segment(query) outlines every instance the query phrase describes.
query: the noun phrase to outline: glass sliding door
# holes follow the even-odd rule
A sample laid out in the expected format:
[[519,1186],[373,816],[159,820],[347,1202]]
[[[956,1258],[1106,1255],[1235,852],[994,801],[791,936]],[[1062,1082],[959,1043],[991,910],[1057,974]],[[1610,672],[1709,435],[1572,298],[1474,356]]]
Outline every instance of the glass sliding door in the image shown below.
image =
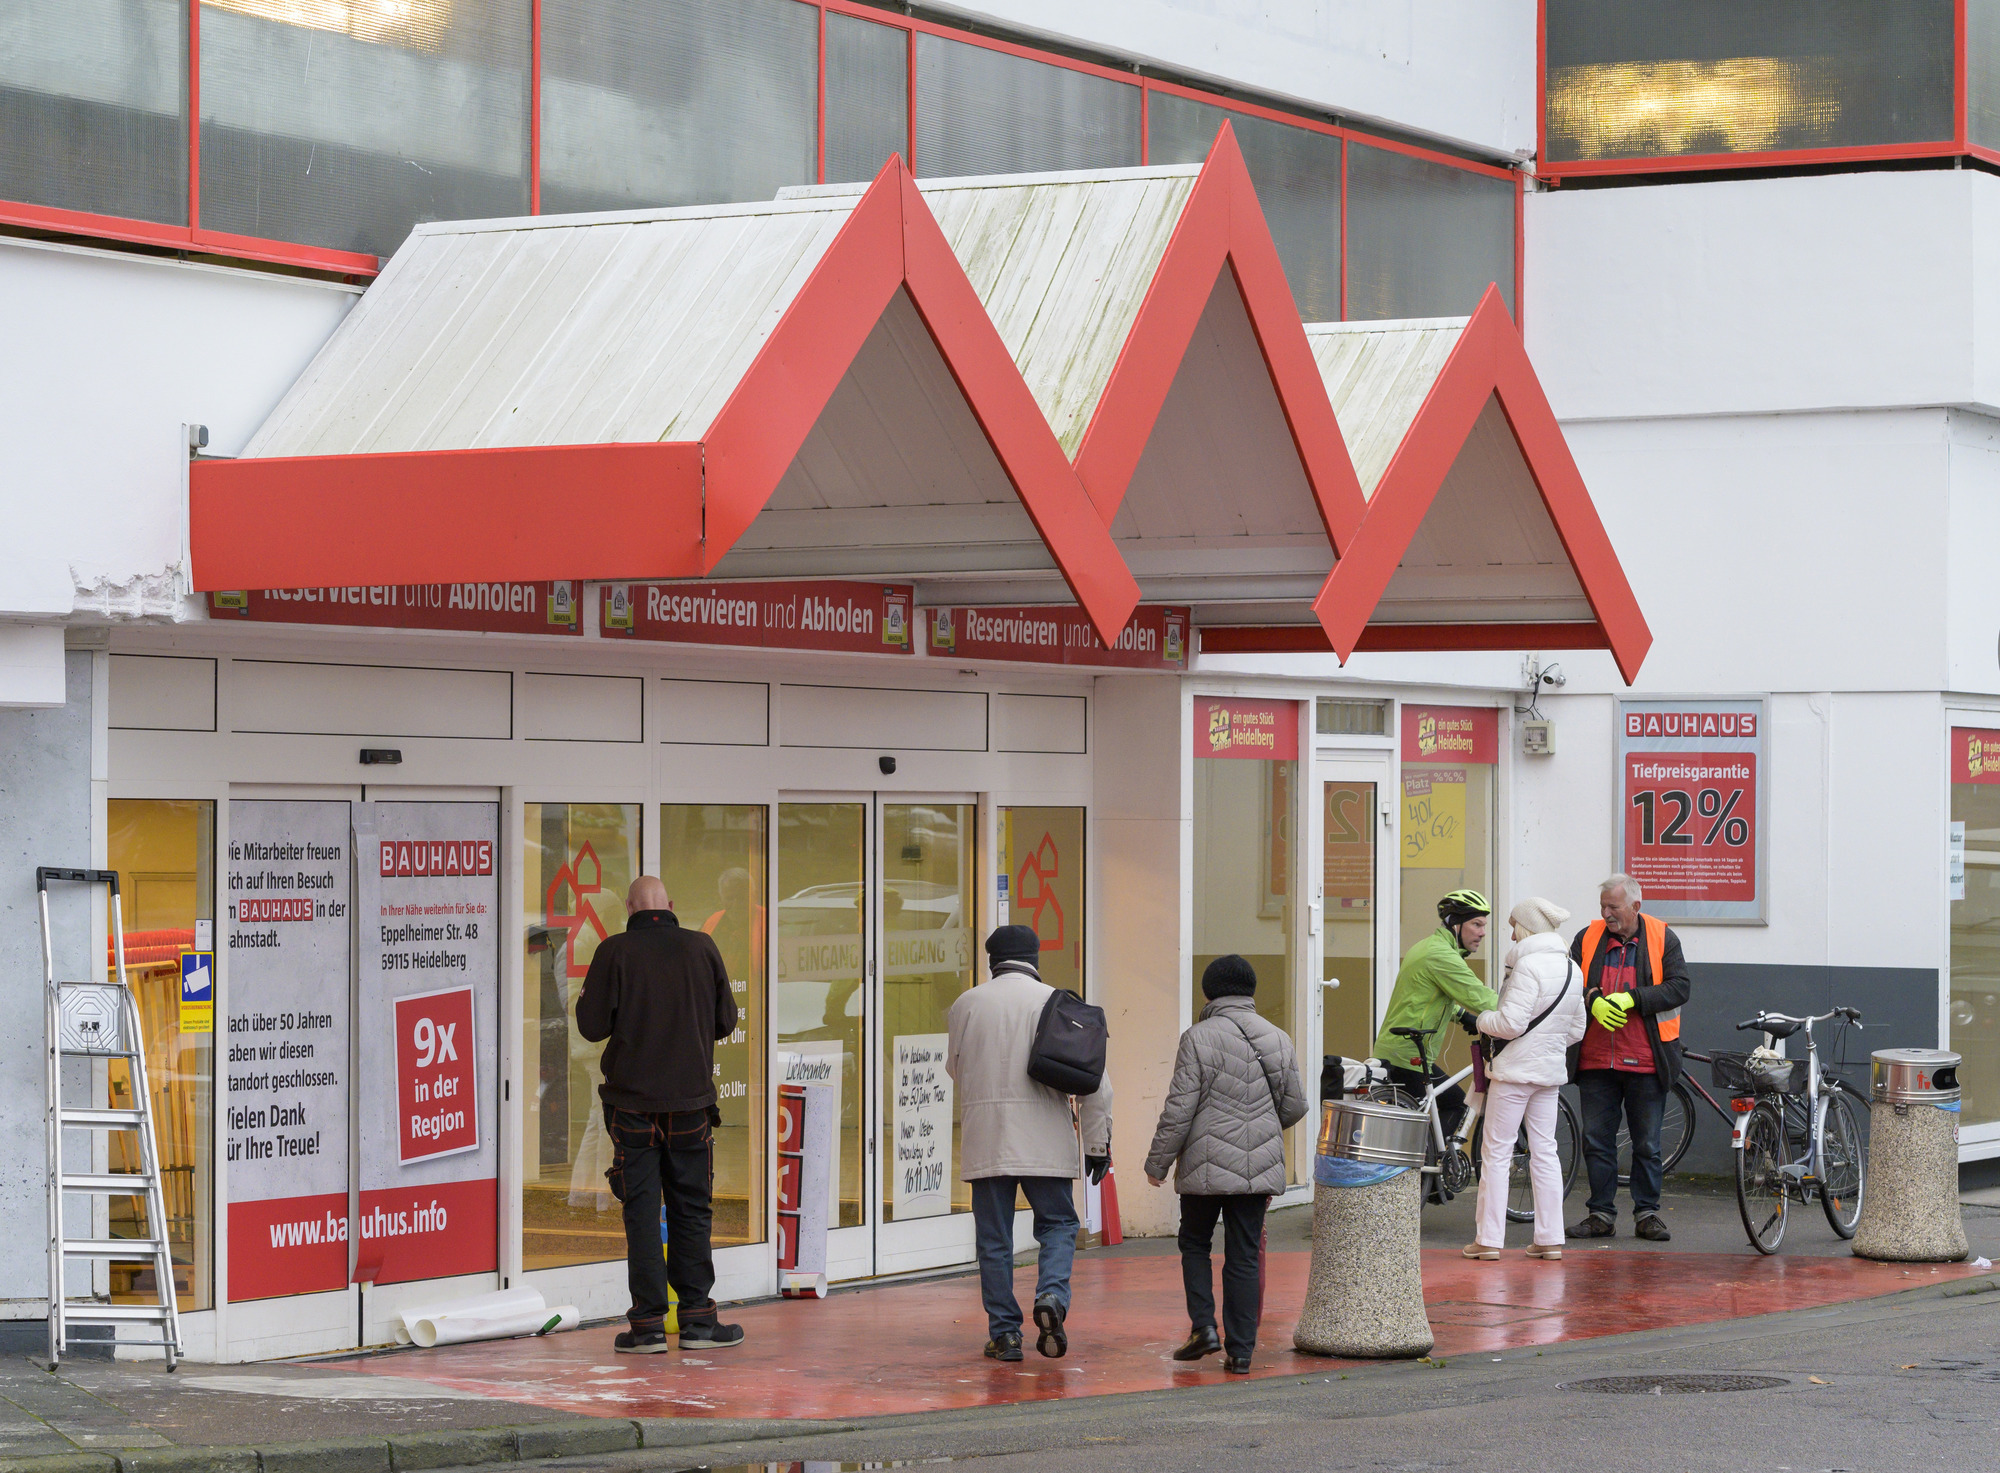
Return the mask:
[[1375,990],[1381,925],[1379,819],[1380,780],[1388,775],[1366,767],[1320,761],[1321,787],[1321,1053],[1367,1058],[1375,1031]]
[[1007,914],[996,917],[996,924],[1022,924],[1035,930],[1042,945],[1038,968],[1045,983],[1083,995],[1085,920],[1084,906],[1085,808],[1014,806],[999,810],[1000,873],[1006,877]]
[[778,942],[771,1011],[777,1073],[782,1082],[792,1059],[811,1058],[836,1061],[839,1105],[836,1133],[838,1211],[830,1223],[838,1228],[859,1227],[864,1221],[866,1098],[864,1079],[867,961],[869,803],[858,800],[779,803],[777,852]]
[[626,1255],[621,1214],[605,1176],[612,1159],[598,1094],[602,1045],[583,1040],[575,1028],[574,1006],[598,944],[626,927],[625,895],[642,868],[640,804],[527,803],[524,818],[524,1040],[534,1082],[522,1101],[522,1264],[528,1270],[621,1259]]
[[767,841],[768,808],[760,804],[664,804],[661,811],[662,877],[681,925],[704,930],[716,941],[729,975],[738,1013],[738,1028],[715,1050],[715,1079],[721,1123],[715,1131],[713,1244],[718,1247],[760,1242],[766,1238],[765,1186],[769,1168],[764,1146],[766,1123]]

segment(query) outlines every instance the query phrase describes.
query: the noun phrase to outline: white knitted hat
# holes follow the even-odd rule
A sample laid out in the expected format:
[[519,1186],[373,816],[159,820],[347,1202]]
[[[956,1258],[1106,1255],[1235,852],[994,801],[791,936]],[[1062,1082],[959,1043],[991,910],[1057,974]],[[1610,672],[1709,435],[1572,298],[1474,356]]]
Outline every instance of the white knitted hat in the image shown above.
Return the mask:
[[1530,897],[1519,902],[1509,914],[1509,921],[1531,934],[1555,932],[1570,918],[1571,913],[1553,902],[1539,897]]

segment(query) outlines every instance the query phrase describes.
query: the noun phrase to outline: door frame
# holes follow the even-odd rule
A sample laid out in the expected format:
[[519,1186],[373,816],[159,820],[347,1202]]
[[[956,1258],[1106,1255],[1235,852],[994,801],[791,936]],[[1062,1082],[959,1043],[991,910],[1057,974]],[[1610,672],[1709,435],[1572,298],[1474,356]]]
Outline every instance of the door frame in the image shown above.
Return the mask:
[[1308,933],[1303,951],[1308,959],[1303,983],[1308,995],[1301,1016],[1307,1020],[1304,1038],[1307,1080],[1316,1079],[1324,1038],[1324,974],[1326,937],[1324,879],[1324,783],[1332,781],[1373,782],[1376,788],[1375,901],[1373,923],[1374,973],[1369,1011],[1371,1034],[1381,1026],[1397,965],[1397,920],[1400,910],[1398,755],[1393,743],[1345,740],[1338,746],[1314,744],[1307,786],[1304,856],[1300,863],[1310,876],[1305,923]]

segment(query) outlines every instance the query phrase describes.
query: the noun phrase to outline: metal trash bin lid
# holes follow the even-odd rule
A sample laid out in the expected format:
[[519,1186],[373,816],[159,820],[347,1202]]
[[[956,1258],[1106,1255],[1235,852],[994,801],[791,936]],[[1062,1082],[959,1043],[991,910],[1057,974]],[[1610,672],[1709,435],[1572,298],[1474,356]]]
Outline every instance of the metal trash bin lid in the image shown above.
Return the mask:
[[1318,1152],[1323,1155],[1393,1166],[1418,1167],[1424,1164],[1430,1139],[1429,1115],[1384,1103],[1347,1099],[1324,1101]]
[[1961,1054],[1944,1050],[1907,1048],[1875,1051],[1871,1057],[1871,1092],[1874,1100],[1894,1104],[1943,1104],[1959,1100],[1961,1091],[1955,1070],[1962,1061]]

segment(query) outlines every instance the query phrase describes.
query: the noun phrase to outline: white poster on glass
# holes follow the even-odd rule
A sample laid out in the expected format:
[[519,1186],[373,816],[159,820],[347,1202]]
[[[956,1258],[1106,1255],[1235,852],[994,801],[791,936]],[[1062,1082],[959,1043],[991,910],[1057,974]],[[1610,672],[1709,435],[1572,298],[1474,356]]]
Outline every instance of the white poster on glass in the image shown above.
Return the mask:
[[899,1221],[946,1214],[951,1211],[953,1083],[945,1069],[949,1037],[946,1033],[897,1035],[893,1040],[893,1084],[891,1186],[894,1219]]

